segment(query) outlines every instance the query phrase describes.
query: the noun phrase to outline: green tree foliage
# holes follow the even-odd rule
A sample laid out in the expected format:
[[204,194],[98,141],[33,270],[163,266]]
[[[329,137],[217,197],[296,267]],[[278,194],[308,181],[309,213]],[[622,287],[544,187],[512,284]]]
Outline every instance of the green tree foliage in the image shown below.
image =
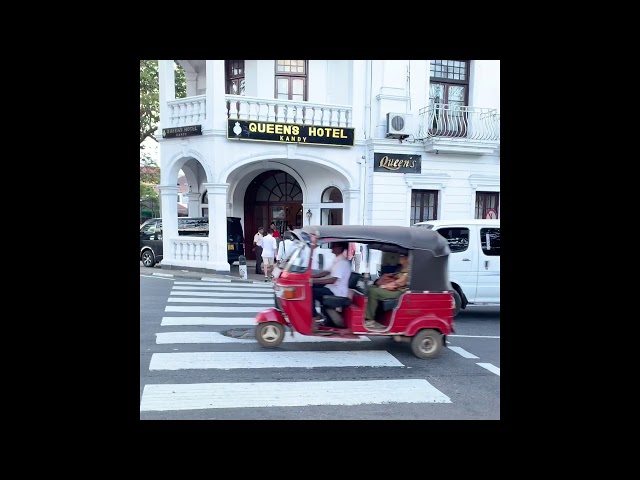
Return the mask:
[[[154,134],[157,128],[159,120],[159,95],[158,72],[158,60],[140,60],[140,149],[144,148],[142,144],[145,139],[149,137],[156,141]],[[175,76],[176,98],[182,98],[186,97],[186,79],[183,68],[175,63]]]
[[154,191],[152,186],[141,181],[140,182],[140,200],[149,199],[158,199],[158,194]]
[[[148,137],[156,141],[154,134],[158,127],[159,119],[159,99],[158,60],[140,60],[140,201],[141,223],[146,218],[159,216],[159,196],[152,187],[160,182],[160,169],[156,163],[144,149],[143,143]],[[176,98],[186,98],[186,79],[183,68],[175,63],[175,76]]]

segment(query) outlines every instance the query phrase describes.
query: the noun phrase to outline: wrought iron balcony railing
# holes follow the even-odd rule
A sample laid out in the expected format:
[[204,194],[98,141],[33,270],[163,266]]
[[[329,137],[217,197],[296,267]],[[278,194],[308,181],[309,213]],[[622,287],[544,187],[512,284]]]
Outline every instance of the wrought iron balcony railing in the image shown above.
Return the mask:
[[482,108],[439,103],[435,103],[419,110],[419,126],[416,138],[422,140],[437,137],[465,139],[475,141],[500,142],[500,116],[496,109]]

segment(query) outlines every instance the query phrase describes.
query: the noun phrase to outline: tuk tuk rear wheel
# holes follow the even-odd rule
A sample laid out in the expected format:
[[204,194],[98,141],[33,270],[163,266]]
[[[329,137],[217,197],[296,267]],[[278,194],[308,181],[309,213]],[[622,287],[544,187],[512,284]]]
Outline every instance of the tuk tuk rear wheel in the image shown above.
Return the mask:
[[263,347],[272,348],[279,346],[283,341],[285,333],[284,326],[277,322],[264,322],[266,323],[261,323],[256,327],[255,336],[258,343]]
[[432,329],[422,329],[413,338],[411,342],[411,349],[415,356],[422,359],[431,358],[438,356],[443,346],[443,338],[441,333]]

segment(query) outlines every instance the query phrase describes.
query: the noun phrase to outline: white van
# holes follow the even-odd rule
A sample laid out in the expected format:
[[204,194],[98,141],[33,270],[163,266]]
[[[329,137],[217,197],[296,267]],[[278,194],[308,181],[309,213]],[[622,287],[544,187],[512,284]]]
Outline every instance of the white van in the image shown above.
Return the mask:
[[413,227],[434,229],[449,241],[451,253],[449,257],[449,275],[452,285],[461,297],[456,299],[456,314],[468,304],[500,305],[500,220],[471,219],[473,220],[433,220],[416,223]]

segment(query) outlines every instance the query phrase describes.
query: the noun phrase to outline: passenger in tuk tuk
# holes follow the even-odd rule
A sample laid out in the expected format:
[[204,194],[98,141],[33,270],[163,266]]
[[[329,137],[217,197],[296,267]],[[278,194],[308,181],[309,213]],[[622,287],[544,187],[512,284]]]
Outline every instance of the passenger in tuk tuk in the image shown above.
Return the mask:
[[375,284],[370,286],[367,293],[368,298],[365,316],[365,327],[372,329],[386,328],[375,320],[376,311],[378,307],[379,301],[387,299],[398,298],[404,291],[408,290],[408,282],[410,272],[408,258],[407,254],[400,254],[399,259],[400,265],[395,273],[387,273],[383,275],[377,280]]
[[[311,275],[312,281],[312,312],[314,320],[320,320],[324,317],[324,325],[330,327],[336,327],[326,313],[322,300],[323,296],[328,295],[344,297],[348,297],[348,284],[351,271],[351,264],[346,258],[346,253],[348,245],[345,241],[338,243],[333,243],[331,249],[335,257],[331,267],[330,271],[322,271]],[[317,314],[315,307],[316,300],[320,302],[322,306],[322,316]]]

